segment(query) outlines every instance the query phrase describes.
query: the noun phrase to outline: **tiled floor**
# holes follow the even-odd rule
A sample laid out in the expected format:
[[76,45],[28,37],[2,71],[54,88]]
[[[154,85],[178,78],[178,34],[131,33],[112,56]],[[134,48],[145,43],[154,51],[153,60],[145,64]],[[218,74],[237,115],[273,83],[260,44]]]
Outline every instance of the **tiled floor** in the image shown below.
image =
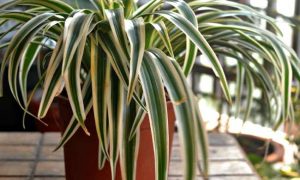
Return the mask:
[[[0,180],[21,180],[25,179],[44,180],[63,180],[65,172],[64,169],[64,158],[62,150],[56,152],[52,152],[60,137],[59,133],[47,133],[43,134],[37,133],[0,133]],[[210,144],[210,180],[255,180],[259,179],[253,169],[249,164],[235,139],[228,135],[227,134],[209,134]],[[181,161],[179,145],[177,134],[175,134],[172,153],[169,176],[169,180],[183,180],[182,176],[183,172]],[[202,178],[199,170],[197,173],[197,180]]]

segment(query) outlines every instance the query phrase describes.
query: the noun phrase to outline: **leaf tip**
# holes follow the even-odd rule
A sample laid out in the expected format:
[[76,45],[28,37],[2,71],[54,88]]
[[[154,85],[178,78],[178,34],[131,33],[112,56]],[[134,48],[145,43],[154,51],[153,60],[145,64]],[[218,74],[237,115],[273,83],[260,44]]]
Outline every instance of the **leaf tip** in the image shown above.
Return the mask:
[[126,105],[129,105],[132,99],[132,94],[128,94],[127,96]]
[[185,102],[186,102],[187,98],[186,97],[182,97],[182,98],[173,102],[175,106],[176,105],[179,105]]
[[54,149],[53,148],[52,152],[56,152],[57,151],[61,148],[61,145],[59,145]]
[[49,125],[45,122],[39,118],[37,120],[43,124],[43,125],[48,127]]
[[129,137],[129,141],[130,141],[134,138],[135,132],[136,131],[131,131]]
[[84,132],[87,136],[90,136],[90,133],[84,124],[81,124],[81,126]]
[[229,94],[226,98],[229,105],[230,106],[232,106],[233,103],[230,95]]

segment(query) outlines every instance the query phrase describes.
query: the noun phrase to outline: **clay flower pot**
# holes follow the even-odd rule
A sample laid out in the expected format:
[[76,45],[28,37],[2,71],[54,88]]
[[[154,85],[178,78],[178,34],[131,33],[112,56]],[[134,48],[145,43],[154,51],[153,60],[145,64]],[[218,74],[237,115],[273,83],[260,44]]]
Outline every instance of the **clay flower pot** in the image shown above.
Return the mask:
[[[98,141],[95,127],[94,122],[93,112],[91,111],[88,115],[85,123],[91,134],[90,136],[87,136],[82,129],[79,129],[69,141],[65,144],[64,148],[64,152],[66,176],[66,180],[107,180],[111,179],[111,173],[110,166],[108,160],[105,164],[104,168],[101,170],[98,169]],[[141,180],[155,180],[154,153],[152,145],[152,140],[150,126],[148,116],[147,114],[140,128],[140,141],[136,175],[136,179]],[[61,98],[57,98],[56,102],[58,106],[60,117],[54,119],[59,121],[60,126],[64,131],[67,126],[72,115],[72,112],[68,100]],[[173,138],[175,121],[175,117],[172,104],[168,102],[167,106],[168,110],[169,130],[169,140],[170,150],[171,150]],[[122,179],[119,165],[118,164],[116,176],[116,180],[120,180]]]

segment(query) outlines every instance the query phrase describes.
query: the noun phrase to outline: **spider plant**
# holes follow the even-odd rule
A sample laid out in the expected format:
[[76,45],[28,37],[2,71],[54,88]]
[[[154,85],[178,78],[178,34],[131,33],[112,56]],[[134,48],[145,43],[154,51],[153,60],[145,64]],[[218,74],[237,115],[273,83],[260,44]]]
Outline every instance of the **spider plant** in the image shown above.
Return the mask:
[[[293,75],[300,80],[299,60],[294,52],[280,40],[280,32],[274,19],[261,14],[245,5],[229,1],[219,0],[195,0],[188,3],[181,0],[151,0],[140,7],[134,0],[92,0],[85,2],[94,8],[86,9],[75,8],[59,0],[16,0],[0,5],[0,23],[15,22],[14,26],[0,34],[0,39],[10,32],[17,31],[9,42],[1,44],[1,48],[6,48],[1,67],[1,95],[4,69],[8,63],[8,78],[10,89],[14,97],[26,113],[41,119],[45,116],[54,98],[65,90],[74,115],[58,146],[63,146],[80,127],[89,135],[89,131],[85,126],[86,115],[93,108],[95,123],[100,144],[99,153],[100,169],[105,160],[109,159],[114,174],[117,160],[120,160],[123,179],[135,179],[136,160],[138,149],[139,126],[147,112],[149,114],[155,157],[156,179],[167,179],[169,158],[168,135],[168,123],[166,105],[166,94],[173,104],[177,120],[184,165],[184,179],[193,179],[196,173],[197,155],[201,154],[203,173],[207,175],[208,165],[207,141],[199,110],[186,78],[191,71],[197,55],[202,55],[209,59],[215,75],[219,78],[225,96],[230,104],[231,99],[227,81],[219,57],[231,57],[237,61],[237,98],[246,87],[247,97],[245,120],[250,113],[254,88],[256,84],[262,85],[269,101],[272,118],[276,121],[275,128],[292,115],[291,97],[290,93]],[[27,96],[26,85],[29,71],[35,61],[39,63],[40,79],[36,86],[44,89],[40,106],[37,116],[27,111],[31,96]],[[254,22],[258,19],[263,19],[273,27],[273,33],[258,27]],[[39,53],[44,47],[51,52],[41,59]],[[22,12],[11,9],[18,6],[24,6],[28,9]],[[262,63],[269,62],[268,70]],[[236,103],[240,104],[238,97]]]

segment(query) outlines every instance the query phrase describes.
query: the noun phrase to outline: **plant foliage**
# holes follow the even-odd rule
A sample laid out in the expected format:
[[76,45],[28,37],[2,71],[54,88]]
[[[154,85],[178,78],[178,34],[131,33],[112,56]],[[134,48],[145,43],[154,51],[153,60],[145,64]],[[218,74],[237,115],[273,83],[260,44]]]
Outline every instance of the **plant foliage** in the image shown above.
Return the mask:
[[[195,0],[188,3],[182,0],[151,0],[141,6],[132,0],[95,0],[85,1],[87,9],[74,7],[60,0],[13,0],[0,6],[0,25],[12,21],[16,24],[0,34],[1,39],[9,33],[15,31],[12,39],[7,43],[1,44],[0,48],[5,48],[5,54],[2,60],[0,80],[0,93],[3,94],[3,77],[5,68],[8,64],[8,79],[11,92],[19,104],[26,111],[31,98],[27,96],[26,85],[28,78],[28,73],[36,61],[45,66],[40,69],[41,75],[38,85],[44,89],[41,103],[37,116],[38,120],[45,116],[54,98],[65,89],[74,115],[57,148],[64,145],[80,127],[89,134],[84,122],[87,114],[93,108],[95,123],[100,144],[99,152],[101,157],[100,167],[104,159],[109,159],[114,175],[117,160],[120,159],[123,179],[135,179],[136,161],[138,151],[139,127],[145,114],[149,114],[155,157],[156,180],[167,179],[169,158],[168,125],[166,102],[166,92],[173,104],[177,120],[184,162],[184,179],[195,179],[198,154],[201,154],[204,175],[208,174],[208,159],[206,135],[194,96],[186,81],[186,76],[190,73],[198,54],[207,57],[215,74],[219,79],[225,96],[230,104],[231,100],[227,81],[219,57],[232,57],[238,62],[237,96],[240,97],[244,83],[248,94],[245,117],[246,120],[251,110],[252,95],[255,85],[263,86],[264,92],[268,98],[275,129],[292,114],[291,93],[292,78],[300,79],[299,60],[294,52],[280,40],[280,32],[275,24],[275,20],[259,13],[245,5],[225,0]],[[255,25],[255,19],[264,19],[274,29],[272,33]],[[39,53],[46,48],[51,53],[44,58],[39,58]],[[12,8],[24,5],[27,10],[20,12]],[[271,65],[266,69],[263,62],[267,62]]]

